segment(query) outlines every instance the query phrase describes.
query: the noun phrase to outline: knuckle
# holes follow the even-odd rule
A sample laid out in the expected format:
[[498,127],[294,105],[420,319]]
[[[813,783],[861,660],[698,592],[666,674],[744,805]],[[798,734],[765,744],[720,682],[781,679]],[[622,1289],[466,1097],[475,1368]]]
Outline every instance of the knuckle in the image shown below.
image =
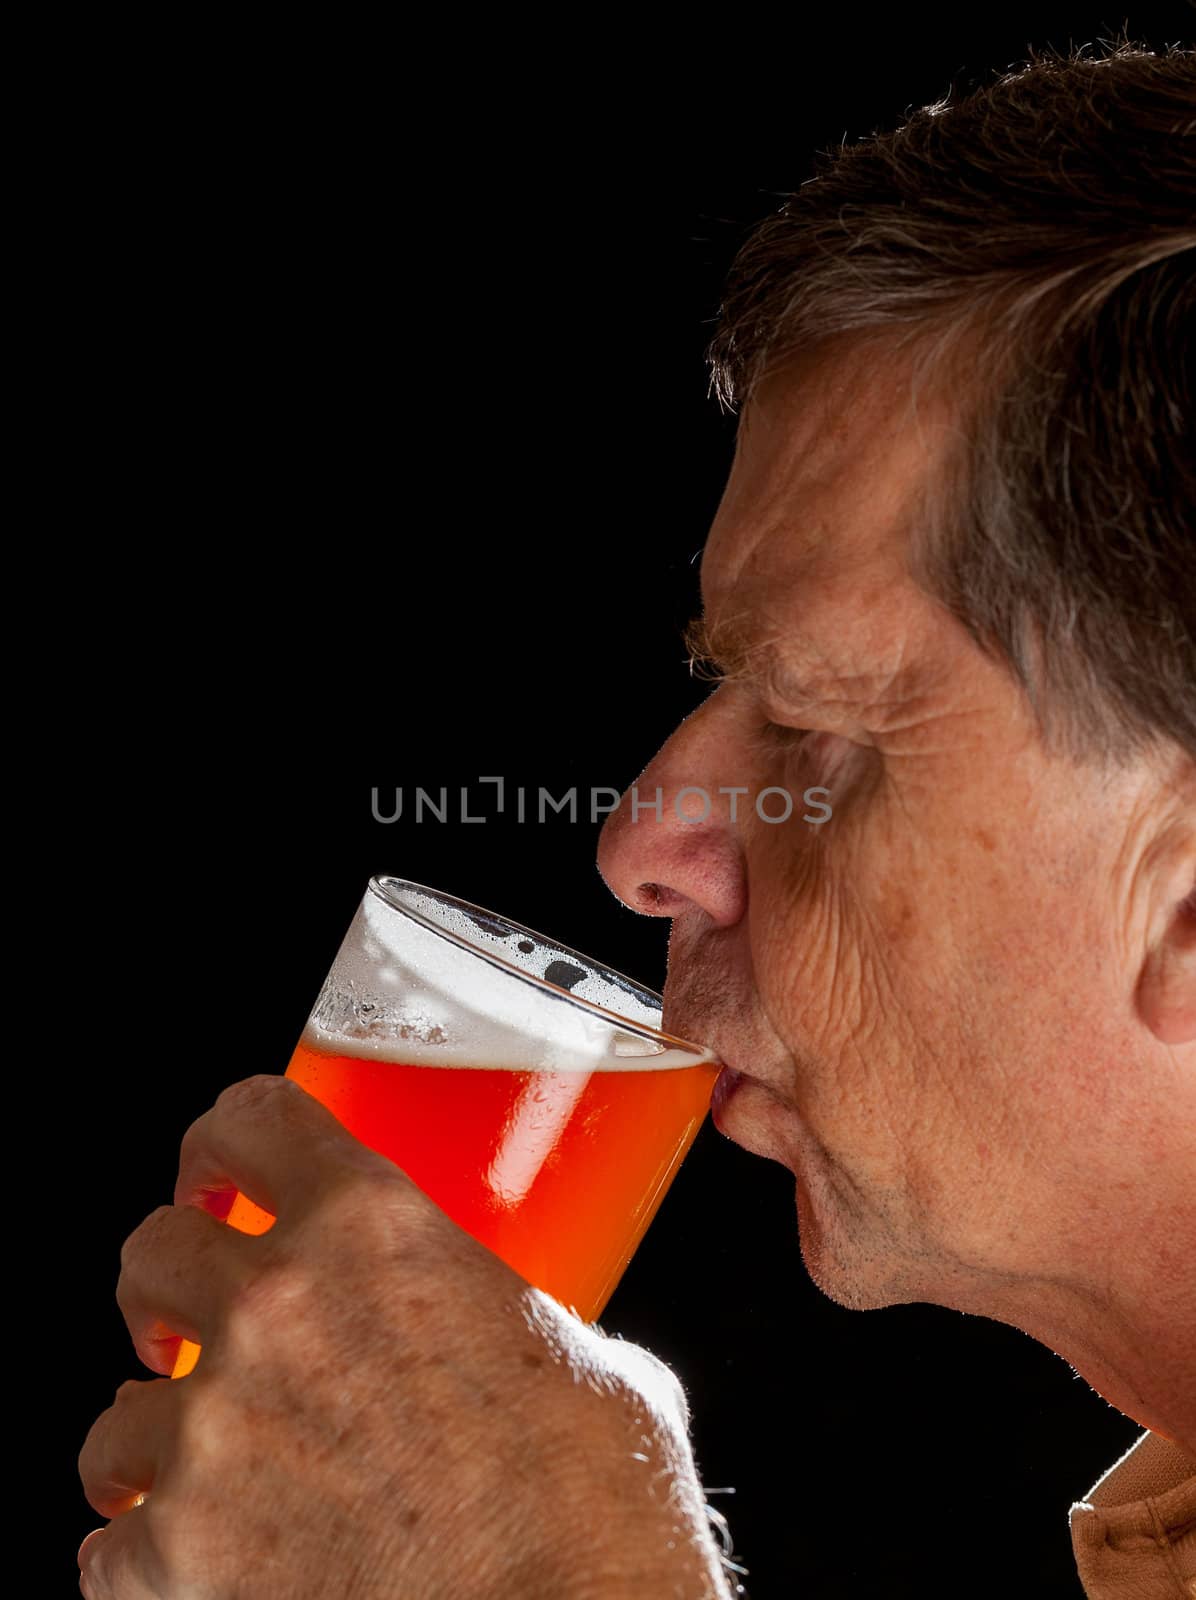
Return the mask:
[[86,1488],[93,1488],[102,1474],[112,1441],[127,1423],[127,1415],[138,1394],[146,1385],[130,1378],[117,1386],[112,1404],[97,1417],[89,1430],[77,1458],[78,1472]]
[[652,1351],[637,1345],[633,1345],[629,1348],[634,1352],[644,1382],[649,1383],[678,1400],[684,1401],[684,1388],[680,1379],[673,1369]]
[[608,1339],[603,1342],[601,1358],[610,1373],[646,1402],[658,1421],[668,1424],[674,1431],[683,1432],[689,1423],[689,1406],[683,1385],[675,1372],[659,1357],[645,1347],[618,1339]]
[[657,1357],[650,1355],[644,1367],[644,1373],[637,1385],[662,1423],[667,1424],[674,1433],[683,1435],[687,1432],[690,1421],[690,1407],[684,1387],[678,1376]]
[[219,1108],[236,1110],[241,1107],[255,1105],[274,1095],[292,1093],[299,1087],[294,1081],[277,1074],[256,1074],[230,1084],[222,1090],[215,1103]]
[[89,1430],[77,1457],[77,1468],[85,1489],[88,1489],[96,1470],[96,1466],[111,1411],[110,1407],[94,1421]]
[[115,1392],[112,1411],[121,1410],[126,1410],[135,1399],[147,1386],[145,1382],[133,1379],[126,1379],[119,1384]]
[[161,1232],[167,1220],[173,1213],[175,1209],[172,1205],[164,1204],[153,1211],[134,1229],[121,1246],[120,1259],[122,1267],[127,1267],[138,1259],[145,1250]]
[[639,1364],[652,1381],[663,1384],[679,1393],[683,1393],[683,1388],[680,1380],[672,1368],[660,1357],[646,1347],[636,1344],[628,1343],[626,1347],[633,1360]]
[[224,1314],[225,1337],[233,1348],[260,1354],[266,1343],[275,1341],[280,1331],[290,1327],[299,1319],[303,1305],[311,1295],[315,1286],[315,1275],[299,1260],[274,1261],[246,1278],[230,1295]]
[[218,1478],[224,1458],[238,1455],[238,1440],[243,1443],[244,1417],[218,1384],[188,1395],[179,1419],[177,1456],[186,1468],[185,1490],[189,1511],[195,1508],[195,1501],[203,1485]]
[[320,1226],[344,1232],[347,1236],[373,1247],[396,1248],[412,1242],[417,1232],[421,1206],[412,1202],[412,1194],[425,1198],[388,1163],[385,1168],[368,1164],[347,1164],[325,1190],[313,1218]]
[[328,1190],[328,1203],[330,1207],[342,1207],[367,1213],[375,1209],[393,1205],[398,1188],[394,1177],[395,1170],[388,1164],[386,1169],[368,1162],[360,1164],[346,1161]]

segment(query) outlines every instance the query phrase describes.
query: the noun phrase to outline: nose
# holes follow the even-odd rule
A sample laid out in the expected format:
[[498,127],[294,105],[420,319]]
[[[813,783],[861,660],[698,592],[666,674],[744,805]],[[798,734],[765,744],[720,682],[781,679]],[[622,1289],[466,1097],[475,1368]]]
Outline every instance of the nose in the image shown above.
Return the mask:
[[718,694],[681,723],[606,820],[599,839],[597,861],[599,872],[613,893],[633,911],[671,918],[698,907],[720,928],[737,922],[746,908],[746,876],[736,823],[735,796],[725,791],[735,783],[725,770],[728,752],[714,707]]

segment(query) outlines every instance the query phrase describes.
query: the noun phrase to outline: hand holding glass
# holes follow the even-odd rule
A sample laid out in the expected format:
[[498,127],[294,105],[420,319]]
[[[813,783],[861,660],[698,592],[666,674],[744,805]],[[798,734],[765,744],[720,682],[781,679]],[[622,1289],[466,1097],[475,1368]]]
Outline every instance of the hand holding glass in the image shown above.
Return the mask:
[[[602,1312],[702,1123],[719,1066],[711,1052],[660,1032],[661,998],[629,979],[503,917],[405,879],[373,877],[286,1070],[360,1140],[394,1162],[453,1219],[530,1282],[592,1321]],[[244,1233],[263,1234],[275,1219],[239,1194],[226,1221]],[[172,1375],[182,1377],[194,1367],[200,1347],[184,1339]]]

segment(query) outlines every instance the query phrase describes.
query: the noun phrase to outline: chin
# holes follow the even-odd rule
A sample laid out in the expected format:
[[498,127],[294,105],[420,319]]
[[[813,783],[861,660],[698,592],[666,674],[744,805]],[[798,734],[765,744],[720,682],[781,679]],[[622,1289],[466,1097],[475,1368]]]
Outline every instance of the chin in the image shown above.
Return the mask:
[[868,1310],[934,1298],[933,1283],[925,1269],[930,1252],[925,1247],[910,1249],[900,1226],[902,1211],[899,1195],[879,1195],[850,1178],[792,1106],[760,1083],[745,1078],[730,1092],[715,1091],[714,1120],[720,1132],[750,1152],[785,1166],[795,1177],[799,1243],[804,1264],[812,1281],[828,1298],[847,1309]]
[[[796,1201],[800,1250],[805,1267],[815,1286],[833,1302],[848,1310],[871,1310],[931,1298],[918,1290],[909,1264],[882,1226],[858,1213],[835,1203],[835,1191],[797,1174]],[[813,1190],[820,1191],[816,1201]]]
[[810,1199],[800,1176],[795,1189],[800,1251],[807,1273],[820,1291],[839,1306],[853,1310],[875,1309],[887,1303],[883,1297],[878,1298],[860,1270],[859,1250],[844,1251],[842,1239],[834,1239],[834,1230],[828,1229]]

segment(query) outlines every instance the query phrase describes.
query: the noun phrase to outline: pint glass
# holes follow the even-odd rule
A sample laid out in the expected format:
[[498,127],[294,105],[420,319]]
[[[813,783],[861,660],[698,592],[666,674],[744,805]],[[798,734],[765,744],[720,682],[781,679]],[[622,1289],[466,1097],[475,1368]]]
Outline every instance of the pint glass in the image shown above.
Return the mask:
[[[591,1321],[601,1313],[702,1123],[719,1066],[712,1052],[660,1032],[661,998],[626,977],[497,914],[407,880],[382,875],[372,879],[286,1069],[360,1141],[393,1161],[452,1218],[529,1281]],[[263,1233],[274,1218],[239,1194],[226,1220],[245,1233]],[[172,1375],[179,1378],[194,1367],[200,1347],[183,1340]]]

